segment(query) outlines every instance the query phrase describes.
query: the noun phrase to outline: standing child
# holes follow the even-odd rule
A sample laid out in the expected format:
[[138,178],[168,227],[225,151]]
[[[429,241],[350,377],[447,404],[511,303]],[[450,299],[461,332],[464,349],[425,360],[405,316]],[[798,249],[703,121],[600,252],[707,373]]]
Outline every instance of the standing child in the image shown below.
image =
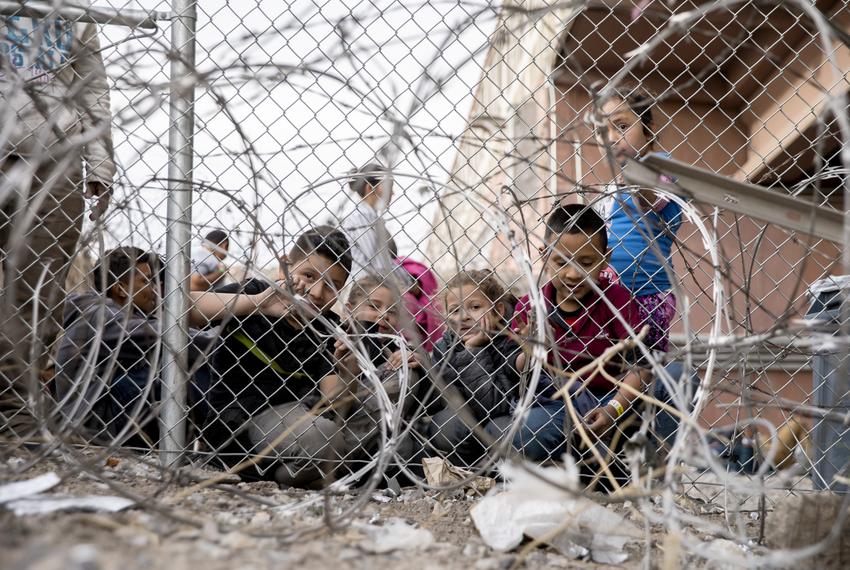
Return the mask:
[[[644,343],[652,350],[667,352],[669,330],[676,313],[676,299],[672,291],[672,248],[682,220],[681,208],[677,203],[662,196],[652,189],[626,187],[619,172],[614,184],[608,186],[605,196],[594,203],[594,207],[608,224],[611,247],[610,263],[621,284],[634,295],[642,322],[651,326]],[[622,168],[629,159],[639,160],[656,150],[651,95],[639,88],[624,88],[601,106],[606,121],[599,131],[600,142],[609,144],[615,159]]]
[[224,261],[227,257],[229,249],[229,235],[221,229],[216,229],[207,233],[201,245],[191,251],[191,262],[190,291],[204,291],[221,284],[227,270]]
[[383,217],[392,201],[393,195],[393,180],[386,168],[376,163],[370,163],[351,172],[349,186],[354,207],[348,208],[341,220],[340,228],[349,240],[352,263],[351,277],[355,280],[370,274],[376,274],[382,277],[386,277],[393,273],[393,264],[388,247],[390,239]]

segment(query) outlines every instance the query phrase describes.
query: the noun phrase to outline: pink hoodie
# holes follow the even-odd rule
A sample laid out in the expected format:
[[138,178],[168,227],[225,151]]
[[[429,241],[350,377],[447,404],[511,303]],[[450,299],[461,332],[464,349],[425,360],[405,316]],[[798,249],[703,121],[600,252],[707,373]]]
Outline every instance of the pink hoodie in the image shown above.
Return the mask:
[[428,266],[422,263],[406,257],[399,257],[394,261],[417,281],[421,292],[418,297],[410,293],[405,294],[407,305],[422,333],[423,341],[423,348],[430,353],[434,345],[442,336],[442,323],[439,308],[434,298],[438,290],[438,283],[435,276]]

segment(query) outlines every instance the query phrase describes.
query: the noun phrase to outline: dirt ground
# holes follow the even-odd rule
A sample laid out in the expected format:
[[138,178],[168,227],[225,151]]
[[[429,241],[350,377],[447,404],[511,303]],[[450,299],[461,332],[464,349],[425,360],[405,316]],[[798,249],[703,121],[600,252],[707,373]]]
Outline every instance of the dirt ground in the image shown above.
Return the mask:
[[[352,569],[452,569],[497,570],[518,567],[531,569],[554,568],[605,568],[588,560],[570,560],[551,547],[536,548],[526,557],[496,552],[484,545],[468,513],[478,499],[460,492],[449,496],[410,487],[397,496],[387,491],[376,491],[343,525],[333,529],[324,524],[326,514],[338,515],[361,498],[354,493],[332,497],[326,501],[316,492],[280,489],[270,482],[234,483],[195,491],[185,497],[190,482],[162,481],[162,474],[152,466],[127,458],[103,460],[102,456],[91,460],[96,476],[70,469],[62,460],[41,460],[35,467],[9,479],[27,479],[54,469],[64,480],[46,494],[85,495],[117,494],[121,488],[144,499],[136,506],[115,514],[75,512],[20,516],[0,507],[0,566],[5,569],[60,570],[121,570],[167,568],[174,570],[209,570],[247,568]],[[430,531],[434,539],[430,545],[376,554],[372,533],[399,518],[414,527]],[[665,535],[657,525],[652,532],[650,557],[654,566],[660,566]],[[646,542],[642,541],[629,546],[630,559],[618,568],[641,567]],[[614,508],[641,527],[640,515],[620,505]],[[311,505],[292,508],[312,499]],[[755,521],[748,532],[756,532]],[[705,566],[686,563],[682,567]]]

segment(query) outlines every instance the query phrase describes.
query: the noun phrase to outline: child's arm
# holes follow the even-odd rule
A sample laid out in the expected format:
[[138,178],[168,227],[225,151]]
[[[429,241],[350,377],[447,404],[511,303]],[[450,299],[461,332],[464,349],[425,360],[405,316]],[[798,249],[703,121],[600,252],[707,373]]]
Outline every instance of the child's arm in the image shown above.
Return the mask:
[[351,391],[350,386],[334,374],[330,374],[321,379],[319,383],[319,390],[322,397],[323,405],[333,404],[334,412],[341,417],[345,417],[347,415],[352,403],[353,392]]
[[241,292],[242,284],[234,284],[217,291],[200,291],[190,292],[191,301],[189,319],[191,325],[201,327],[213,322],[230,317],[241,317],[250,315],[254,313],[277,317],[286,316],[291,312],[291,303],[276,293],[274,287],[270,287],[258,293],[247,293]]
[[670,200],[650,188],[639,188],[635,195],[638,206],[641,211],[645,213],[654,212],[659,212],[664,209]]
[[[621,414],[620,410],[625,413],[637,397],[637,393],[642,391],[651,379],[651,371],[646,368],[640,351],[633,347],[621,356],[630,367],[622,379],[623,385],[611,401],[604,406],[591,410],[585,419],[592,431],[601,434],[611,426]],[[627,290],[618,286],[611,286],[606,291],[606,295],[616,308],[619,315],[611,314],[608,323],[608,332],[612,340],[625,340],[631,338],[630,329],[638,333],[643,325],[639,313],[637,305]],[[629,326],[624,326],[620,319],[621,317]]]
[[619,417],[628,410],[650,380],[650,373],[648,369],[638,368],[628,372],[622,379],[624,386],[621,386],[617,393],[606,405],[595,408],[586,415],[585,420],[590,430],[601,435],[614,425]]
[[195,272],[190,275],[190,291],[201,291],[206,290],[217,283],[218,281],[225,274],[221,268],[217,268],[213,271],[208,273],[201,273]]
[[[511,324],[511,328],[517,336],[528,339],[532,331],[532,321],[530,317],[530,309],[527,300],[523,299],[517,305]],[[524,371],[528,360],[528,356],[524,350],[520,350],[515,363],[515,369],[519,372]],[[527,342],[522,342],[529,351],[533,346]]]

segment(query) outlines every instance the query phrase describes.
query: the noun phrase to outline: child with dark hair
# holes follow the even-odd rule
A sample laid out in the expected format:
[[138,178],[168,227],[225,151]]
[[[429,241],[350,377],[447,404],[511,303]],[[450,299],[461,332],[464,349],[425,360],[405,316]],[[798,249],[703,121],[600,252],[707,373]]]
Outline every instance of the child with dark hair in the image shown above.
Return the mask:
[[56,391],[63,413],[68,421],[81,423],[94,440],[106,441],[123,434],[128,435],[127,443],[149,445],[157,440],[157,424],[150,412],[149,399],[154,399],[159,389],[159,377],[153,361],[161,334],[161,323],[154,314],[159,301],[162,263],[156,254],[133,247],[119,247],[104,254],[92,271],[95,291],[70,296],[66,304],[63,322],[64,333],[59,342],[56,357]]
[[382,216],[391,203],[393,195],[393,180],[388,170],[382,164],[370,163],[350,172],[349,187],[351,193],[349,197],[353,202],[352,207],[348,208],[341,220],[340,227],[350,242],[352,263],[351,277],[355,280],[372,273],[386,278],[393,273],[394,266],[389,250],[391,238],[387,230]]
[[[448,456],[451,461],[463,465],[473,465],[485,455],[488,442],[484,442],[473,432],[477,429],[485,432],[496,441],[510,424],[512,407],[516,402],[519,386],[519,374],[516,364],[520,346],[509,337],[506,319],[505,288],[491,271],[462,271],[446,284],[444,296],[446,315],[446,331],[443,337],[434,347],[430,373],[436,380],[435,392],[440,396],[430,407],[432,416],[426,430],[431,445]],[[465,409],[471,417],[463,418],[459,409]]]
[[[668,350],[669,329],[676,313],[676,300],[672,290],[673,269],[671,256],[676,234],[682,222],[682,212],[679,204],[660,195],[652,188],[632,188],[624,185],[619,173],[615,183],[607,187],[604,196],[592,205],[608,223],[611,246],[610,266],[618,276],[619,283],[631,291],[634,296],[642,321],[651,327],[644,342],[650,349],[664,352]],[[638,87],[628,86],[620,89],[601,106],[606,121],[598,130],[599,142],[608,144],[619,166],[623,167],[628,159],[637,160],[654,152],[656,143],[654,130],[653,99],[650,94]]]
[[257,453],[271,445],[273,449],[269,460],[261,465],[273,467],[271,474],[278,483],[294,486],[311,486],[319,484],[332,473],[334,460],[341,443],[334,421],[316,413],[316,406],[336,394],[336,387],[322,383],[334,370],[332,327],[339,323],[339,318],[331,310],[348,278],[351,267],[348,241],[341,232],[328,226],[321,226],[300,234],[283,262],[279,286],[299,297],[300,303],[293,303],[268,281],[257,279],[225,286],[210,292],[194,292],[190,319],[199,324],[222,324],[221,341],[211,356],[216,378],[209,395],[212,416],[204,431],[205,440],[223,455],[236,454],[236,462],[247,453]]
[[[566,373],[576,372],[603,355],[609,348],[630,337],[630,329],[639,332],[641,322],[629,291],[619,285],[607,283],[601,276],[610,254],[605,223],[589,206],[574,204],[555,207],[546,222],[545,245],[541,250],[545,261],[544,271],[550,280],[541,289],[547,317],[547,329],[551,330],[556,350],[549,350],[548,363]],[[578,380],[585,388],[577,390],[575,385],[570,397],[590,430],[602,436],[628,411],[636,397],[635,392],[642,390],[647,374],[645,370],[636,367],[640,360],[635,351],[627,351],[611,359],[604,367],[605,372],[628,386],[619,388],[596,370],[585,373]],[[536,426],[545,440],[565,442],[564,426],[565,414],[562,404],[559,410],[550,400],[551,421]],[[527,294],[519,301],[514,322],[516,329],[532,330],[534,310]],[[518,366],[525,367],[525,355],[521,355]],[[549,396],[544,385],[543,397]]]
[[226,273],[226,268],[223,262],[227,256],[229,248],[229,236],[224,230],[214,229],[207,233],[200,247],[193,249],[191,256],[191,263],[192,273],[190,279],[190,290],[195,291],[206,290],[220,283]]

